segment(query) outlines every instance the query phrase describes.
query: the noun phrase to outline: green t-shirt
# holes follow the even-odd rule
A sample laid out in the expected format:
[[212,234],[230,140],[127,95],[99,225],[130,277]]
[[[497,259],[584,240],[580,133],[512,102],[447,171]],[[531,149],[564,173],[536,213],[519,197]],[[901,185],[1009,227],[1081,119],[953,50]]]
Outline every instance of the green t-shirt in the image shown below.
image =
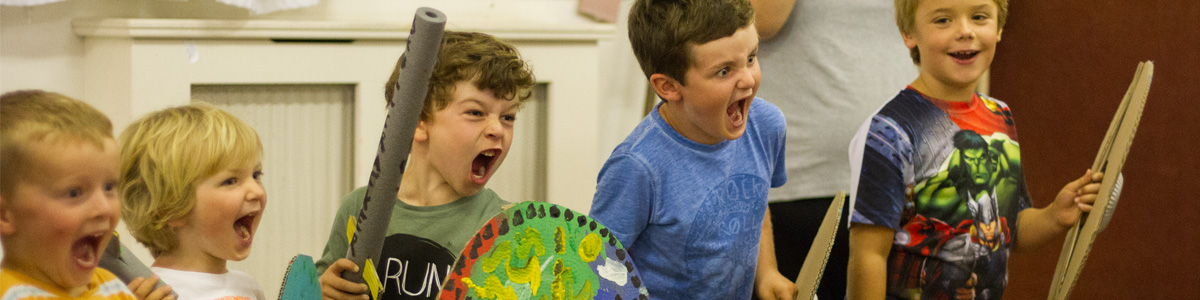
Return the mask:
[[[383,287],[381,299],[419,298],[432,299],[436,296],[462,248],[478,231],[488,221],[502,211],[507,202],[503,200],[493,191],[485,188],[478,193],[443,205],[422,207],[409,205],[397,200],[389,224],[379,261],[374,263]],[[346,228],[349,218],[357,215],[360,211],[367,188],[361,186],[343,198],[321,258],[316,263],[318,274],[322,273],[335,261],[346,256],[348,246]]]

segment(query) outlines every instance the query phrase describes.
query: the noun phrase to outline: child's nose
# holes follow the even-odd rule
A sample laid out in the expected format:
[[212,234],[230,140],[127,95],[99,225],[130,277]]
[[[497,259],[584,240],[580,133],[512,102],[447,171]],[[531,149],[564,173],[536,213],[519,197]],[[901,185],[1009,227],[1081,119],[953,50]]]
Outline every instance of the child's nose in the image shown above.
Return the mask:
[[959,39],[970,40],[975,38],[975,30],[970,22],[960,22],[959,29]]
[[247,194],[246,201],[261,201],[265,200],[266,196],[265,186],[260,182],[255,181],[251,185],[250,190]]
[[89,200],[88,200],[92,207],[90,211],[97,217],[104,218],[111,217],[115,217],[119,218],[120,214],[120,202],[114,193],[100,191],[93,193]]
[[485,133],[487,137],[492,138],[503,138],[505,134],[503,122],[498,118],[492,118],[487,122],[487,126],[485,129]]
[[737,84],[737,87],[741,89],[748,89],[753,88],[755,79],[754,78],[754,66],[751,65],[744,68],[742,72],[738,72],[739,76]]

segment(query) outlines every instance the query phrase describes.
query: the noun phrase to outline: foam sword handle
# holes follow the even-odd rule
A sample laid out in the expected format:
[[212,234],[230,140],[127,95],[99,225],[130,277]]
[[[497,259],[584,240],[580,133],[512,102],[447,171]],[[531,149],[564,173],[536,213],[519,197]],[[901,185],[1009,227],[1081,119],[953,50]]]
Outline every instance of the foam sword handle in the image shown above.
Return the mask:
[[359,266],[360,272],[344,272],[341,277],[352,282],[364,283],[362,271],[368,258],[378,262],[404,170],[410,152],[414,132],[417,126],[438,52],[441,46],[446,20],[444,13],[432,8],[422,7],[416,11],[405,51],[401,56],[397,85],[391,101],[392,105],[387,115],[376,158],[369,178],[367,191],[357,219],[354,233],[350,240],[346,257]]
[[[100,267],[114,274],[123,282],[128,285],[133,280],[140,277],[144,278],[148,278],[154,275],[151,270],[138,259],[125,247],[120,242],[118,235],[114,231],[113,236],[104,250],[101,258],[98,263]],[[158,280],[152,290],[166,285],[162,280]],[[169,294],[178,297],[173,289]]]

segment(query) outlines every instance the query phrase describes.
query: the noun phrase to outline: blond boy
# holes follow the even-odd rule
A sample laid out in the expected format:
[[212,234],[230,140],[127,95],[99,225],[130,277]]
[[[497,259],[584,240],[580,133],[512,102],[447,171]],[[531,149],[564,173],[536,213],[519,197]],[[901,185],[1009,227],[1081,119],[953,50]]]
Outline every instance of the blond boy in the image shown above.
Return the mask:
[[1010,251],[1026,251],[1043,245],[1064,233],[1095,200],[1101,174],[1090,171],[1064,186],[1050,205],[1033,209],[1024,178],[1017,132],[1009,107],[1003,102],[975,92],[981,75],[989,68],[1007,16],[1007,0],[895,0],[896,19],[904,42],[920,71],[917,78],[862,125],[850,148],[852,171],[848,299],[1001,299],[1007,283],[1007,263]]
[[3,245],[4,256],[0,264],[0,299],[40,299],[59,298],[82,299],[135,299],[125,285],[111,273],[97,267],[101,254],[109,241],[120,217],[120,205],[116,191],[119,164],[118,149],[112,135],[112,125],[108,118],[86,103],[52,92],[28,90],[6,93],[0,97],[0,239]]
[[[441,279],[446,278],[458,254],[473,235],[507,203],[484,186],[504,160],[511,145],[516,114],[528,98],[534,81],[532,73],[515,48],[486,34],[446,31],[444,35],[413,141],[411,153],[388,228],[381,256],[374,266],[383,285],[381,299],[417,298],[433,299],[441,289]],[[343,271],[357,271],[361,268],[345,258],[348,245],[346,235],[347,220],[360,212],[366,187],[355,190],[343,198],[322,257],[317,262],[323,296],[332,299],[366,299],[367,285],[353,283],[339,277]],[[399,60],[385,88],[386,100],[390,100],[399,75]]]
[[608,228],[628,250],[638,268],[649,294],[656,299],[749,299],[756,290],[758,297],[791,299],[795,287],[776,270],[766,200],[768,189],[785,184],[784,147],[786,123],[778,107],[755,97],[760,82],[760,68],[757,62],[758,37],[753,22],[755,12],[748,1],[730,0],[663,1],[645,0],[635,2],[629,16],[629,35],[634,53],[655,92],[663,99],[615,150],[602,168],[590,214]]
[[250,253],[254,235],[266,204],[266,193],[262,184],[261,143],[257,134],[250,126],[232,115],[207,104],[194,104],[152,112],[130,125],[121,135],[121,190],[123,216],[134,238],[147,247],[155,259],[150,269],[175,289],[180,299],[264,299],[262,291],[251,277],[245,273],[227,268],[227,262],[245,260]]

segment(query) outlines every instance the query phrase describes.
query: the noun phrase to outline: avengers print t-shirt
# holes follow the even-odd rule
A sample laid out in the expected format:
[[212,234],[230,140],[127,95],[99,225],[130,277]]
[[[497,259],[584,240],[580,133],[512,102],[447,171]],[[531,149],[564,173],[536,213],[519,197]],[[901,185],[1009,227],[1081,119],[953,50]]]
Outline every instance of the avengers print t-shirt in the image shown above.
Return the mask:
[[896,231],[888,260],[887,294],[889,299],[949,299],[966,294],[975,294],[974,299],[1000,299],[1007,283],[1007,261],[1016,230],[1018,212],[1031,205],[1023,174],[1017,132],[1009,108],[1004,102],[977,94],[970,102],[950,102],[930,98],[909,87],[901,92],[864,123],[851,144],[852,186],[850,222],[888,227]]

